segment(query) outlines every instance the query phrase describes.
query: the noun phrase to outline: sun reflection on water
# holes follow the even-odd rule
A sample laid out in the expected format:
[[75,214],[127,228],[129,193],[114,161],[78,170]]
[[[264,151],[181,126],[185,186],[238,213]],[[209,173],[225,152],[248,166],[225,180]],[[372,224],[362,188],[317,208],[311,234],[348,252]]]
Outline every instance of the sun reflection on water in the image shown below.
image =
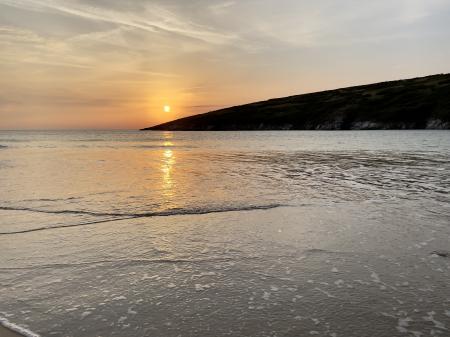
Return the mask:
[[[174,186],[173,171],[175,163],[176,163],[174,151],[169,148],[163,150],[162,156],[162,160],[161,171],[163,172],[162,179],[162,183],[163,195],[168,199],[174,197]],[[168,132],[163,134],[164,140],[163,147],[169,147],[175,145],[169,140],[173,138],[173,134]]]

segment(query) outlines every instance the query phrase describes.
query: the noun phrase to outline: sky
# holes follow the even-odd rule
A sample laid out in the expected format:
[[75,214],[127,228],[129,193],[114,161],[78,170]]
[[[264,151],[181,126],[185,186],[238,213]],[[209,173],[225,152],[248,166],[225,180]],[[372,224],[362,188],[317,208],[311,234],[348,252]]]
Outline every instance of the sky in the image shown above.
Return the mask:
[[[440,0],[225,0],[0,0],[0,129],[71,129],[82,128],[105,129],[136,129],[194,114],[266,99],[361,84],[450,72],[450,0]],[[170,106],[170,111],[163,111],[166,105]]]

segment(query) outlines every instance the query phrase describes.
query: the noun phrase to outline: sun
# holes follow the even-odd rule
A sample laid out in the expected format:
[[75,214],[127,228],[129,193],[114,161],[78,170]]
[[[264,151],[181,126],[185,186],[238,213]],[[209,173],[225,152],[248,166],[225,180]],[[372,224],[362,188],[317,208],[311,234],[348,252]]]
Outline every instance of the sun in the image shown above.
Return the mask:
[[163,109],[165,113],[166,111],[167,113],[171,111],[171,107],[168,105],[164,105]]

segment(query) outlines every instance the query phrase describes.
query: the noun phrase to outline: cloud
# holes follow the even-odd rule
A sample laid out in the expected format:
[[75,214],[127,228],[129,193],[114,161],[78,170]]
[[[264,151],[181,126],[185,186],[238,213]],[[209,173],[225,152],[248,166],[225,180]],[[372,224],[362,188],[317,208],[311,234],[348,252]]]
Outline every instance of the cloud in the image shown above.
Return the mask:
[[85,62],[76,56],[66,52],[70,49],[63,43],[56,40],[39,35],[34,32],[14,27],[4,26],[0,26],[0,45],[2,52],[0,55],[0,59],[4,62],[18,66],[24,66],[28,64],[35,65],[80,68],[85,69],[91,68],[91,65]]
[[[105,114],[102,120],[109,120],[108,112],[120,123],[138,110],[142,121],[152,124],[150,111],[170,100],[172,105],[186,108],[179,116],[271,97],[362,83],[448,71],[450,4],[448,0],[241,0],[0,0],[0,85],[5,91],[9,104],[0,106],[0,110],[11,122],[16,116],[39,115],[43,123],[47,112],[64,122],[81,114],[88,124],[98,110]],[[157,115],[159,123],[165,117]]]
[[18,29],[14,27],[6,26],[0,26],[0,36],[1,40],[5,43],[24,42],[37,44],[43,42],[43,39],[37,34],[31,31],[26,30]]
[[100,8],[92,5],[87,5],[74,1],[32,0],[1,0],[0,3],[29,10],[38,11],[57,11],[69,15],[78,16],[87,19],[109,22],[118,25],[126,26],[144,30],[151,33],[164,33],[178,34],[188,38],[196,39],[207,43],[218,44],[230,43],[237,37],[233,35],[216,31],[208,27],[199,25],[184,19],[163,7],[149,3],[144,8],[142,12],[124,12],[111,9],[107,7]]
[[237,3],[234,1],[226,1],[222,2],[210,5],[209,8],[214,15],[222,15],[227,12],[230,11],[231,7],[232,7]]
[[193,109],[202,109],[206,111],[210,111],[214,109],[217,109],[225,107],[224,105],[191,105],[193,106],[189,106],[186,108]]

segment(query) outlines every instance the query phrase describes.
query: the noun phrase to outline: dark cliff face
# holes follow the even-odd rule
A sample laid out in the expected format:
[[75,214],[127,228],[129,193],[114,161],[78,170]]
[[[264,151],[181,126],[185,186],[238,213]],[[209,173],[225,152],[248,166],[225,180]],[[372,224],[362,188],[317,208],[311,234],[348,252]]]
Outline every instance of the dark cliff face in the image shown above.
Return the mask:
[[192,116],[144,129],[145,130],[199,130],[335,130],[370,129],[450,129],[450,74],[444,74],[406,80],[387,82],[287,97],[232,107],[203,114]]

